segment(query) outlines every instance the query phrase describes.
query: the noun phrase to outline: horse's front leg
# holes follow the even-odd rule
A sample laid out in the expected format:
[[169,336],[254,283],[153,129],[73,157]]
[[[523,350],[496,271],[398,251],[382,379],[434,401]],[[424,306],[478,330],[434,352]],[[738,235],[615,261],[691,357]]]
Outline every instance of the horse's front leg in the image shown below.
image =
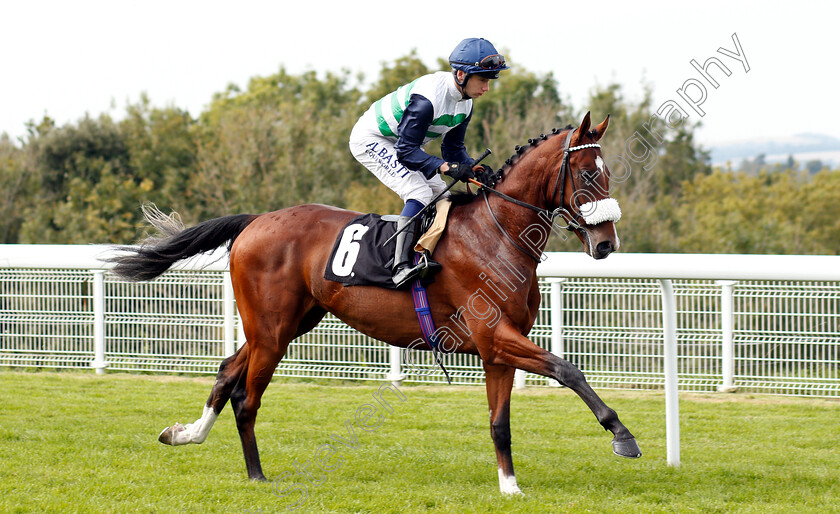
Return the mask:
[[571,363],[541,348],[529,340],[512,327],[502,325],[496,332],[492,347],[484,360],[491,364],[507,365],[554,379],[575,392],[591,410],[600,424],[614,435],[612,443],[614,454],[624,457],[636,458],[641,456],[641,451],[633,435],[621,422],[616,412],[605,404],[587,382],[583,373]]
[[523,494],[517,484],[514,472],[511,450],[510,415],[510,401],[515,369],[509,366],[489,364],[484,363],[486,378],[486,390],[488,399],[490,418],[491,436],[494,443],[497,458],[500,490],[503,494]]

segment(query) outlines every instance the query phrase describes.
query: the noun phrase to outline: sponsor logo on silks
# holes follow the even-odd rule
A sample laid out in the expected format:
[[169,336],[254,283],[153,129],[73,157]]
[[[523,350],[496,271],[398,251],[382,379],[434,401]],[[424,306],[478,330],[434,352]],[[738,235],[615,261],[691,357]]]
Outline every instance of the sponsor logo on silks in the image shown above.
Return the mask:
[[395,155],[389,152],[387,147],[380,148],[378,142],[372,142],[366,145],[368,155],[376,160],[392,176],[398,176],[401,178],[405,177],[411,171],[399,162]]

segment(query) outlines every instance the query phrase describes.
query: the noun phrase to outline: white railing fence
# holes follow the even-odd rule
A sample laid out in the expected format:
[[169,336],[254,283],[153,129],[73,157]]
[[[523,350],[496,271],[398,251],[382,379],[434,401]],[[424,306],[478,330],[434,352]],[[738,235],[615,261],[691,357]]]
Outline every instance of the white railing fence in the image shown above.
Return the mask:
[[[739,389],[776,394],[840,397],[840,256],[788,256],[617,254],[597,262],[581,254],[553,253],[540,265],[542,304],[530,336],[539,345],[579,365],[594,387],[665,389],[667,463],[680,465],[678,391],[729,391]],[[215,373],[222,359],[244,343],[224,253],[184,263],[151,283],[127,283],[110,274],[97,257],[107,255],[107,246],[0,245],[0,366],[80,368],[187,373]],[[402,351],[361,335],[329,315],[313,331],[297,340],[275,372],[281,376],[441,382],[445,380],[427,352]],[[481,382],[483,372],[476,357],[446,354],[444,361],[456,384]],[[517,386],[552,384],[544,378],[517,373]]]
[[[595,388],[667,388],[666,367],[672,366],[681,391],[744,390],[777,394],[840,397],[840,257],[788,256],[725,256],[616,254],[603,261],[594,261],[582,254],[556,253],[541,265],[543,302],[530,339],[581,367]],[[217,373],[219,362],[244,342],[223,254],[186,263],[149,283],[128,283],[111,274],[97,258],[109,250],[101,246],[0,245],[0,366],[46,367],[177,373]],[[446,381],[427,352],[396,351],[351,329],[329,314],[313,331],[295,342],[275,373],[280,376],[383,380],[401,378],[407,381],[438,383]],[[477,357],[446,354],[444,361],[455,383],[482,383],[484,374]],[[548,385],[544,377],[520,374],[518,384]],[[674,354],[667,355],[669,329],[674,335]],[[673,302],[673,329],[667,326],[669,302]]]

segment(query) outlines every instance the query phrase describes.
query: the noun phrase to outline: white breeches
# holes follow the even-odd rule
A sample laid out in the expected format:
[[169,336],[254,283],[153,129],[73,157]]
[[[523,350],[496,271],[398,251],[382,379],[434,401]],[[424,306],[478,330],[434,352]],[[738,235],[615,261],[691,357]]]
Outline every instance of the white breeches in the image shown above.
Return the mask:
[[400,163],[397,159],[394,144],[390,139],[364,134],[354,129],[351,135],[349,144],[351,152],[356,159],[369,170],[384,184],[393,191],[405,202],[409,200],[415,200],[420,202],[424,205],[428,205],[434,197],[442,192],[448,186],[438,174],[429,179],[418,171],[411,171]]

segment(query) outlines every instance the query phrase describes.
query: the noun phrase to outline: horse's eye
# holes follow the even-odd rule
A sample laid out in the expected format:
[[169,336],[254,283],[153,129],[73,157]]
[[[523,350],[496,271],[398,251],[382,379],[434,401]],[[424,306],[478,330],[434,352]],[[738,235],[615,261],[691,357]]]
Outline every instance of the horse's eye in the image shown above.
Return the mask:
[[589,170],[581,170],[580,175],[581,179],[587,184],[591,184],[595,182],[597,178],[597,173],[593,171]]

